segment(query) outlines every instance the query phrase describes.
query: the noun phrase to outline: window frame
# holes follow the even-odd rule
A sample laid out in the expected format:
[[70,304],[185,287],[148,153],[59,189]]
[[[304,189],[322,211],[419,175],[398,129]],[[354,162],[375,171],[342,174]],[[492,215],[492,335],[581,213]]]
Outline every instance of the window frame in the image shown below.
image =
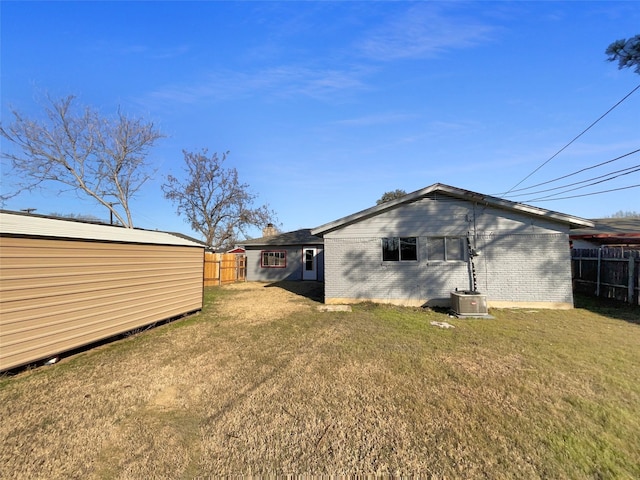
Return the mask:
[[[287,250],[261,250],[260,255],[260,268],[286,268],[287,262]],[[265,264],[264,259],[265,261],[265,254],[275,254],[281,254],[281,257],[277,257],[273,255],[273,258],[278,258],[282,260],[282,264],[274,265]]]
[[[416,262],[420,259],[418,255],[419,250],[418,245],[418,236],[407,236],[405,237],[385,237],[381,238],[381,251],[382,261],[385,263],[396,263]],[[403,259],[402,251],[403,241],[406,246],[408,244],[408,240],[413,240],[415,258]],[[389,249],[384,247],[390,243],[390,242],[397,243],[396,247],[393,251],[397,251],[397,258],[385,258],[389,256],[384,253]]]
[[[465,237],[461,236],[429,236],[427,239],[427,261],[430,262],[464,263],[467,259],[467,253],[464,244]],[[435,241],[442,241],[441,245],[443,246],[443,258],[432,259],[430,253],[431,248],[430,244]],[[451,252],[448,247],[449,242],[457,240],[460,250],[460,257],[452,259],[449,258]]]

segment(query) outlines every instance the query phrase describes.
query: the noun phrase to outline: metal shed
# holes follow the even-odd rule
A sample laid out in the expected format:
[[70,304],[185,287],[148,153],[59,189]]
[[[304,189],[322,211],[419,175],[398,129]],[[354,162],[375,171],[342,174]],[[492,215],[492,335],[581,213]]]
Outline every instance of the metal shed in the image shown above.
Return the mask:
[[169,233],[57,219],[36,215],[26,215],[14,212],[0,211],[0,371],[38,361],[137,328],[200,310],[203,304],[203,245]]

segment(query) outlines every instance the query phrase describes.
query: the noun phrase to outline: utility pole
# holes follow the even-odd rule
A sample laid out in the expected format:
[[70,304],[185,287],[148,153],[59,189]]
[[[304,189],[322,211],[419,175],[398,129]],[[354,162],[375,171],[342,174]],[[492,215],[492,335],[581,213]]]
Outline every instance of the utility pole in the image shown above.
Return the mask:
[[25,208],[27,209],[22,209],[20,210],[29,214],[32,213],[32,212],[38,210],[35,208]]
[[113,210],[112,212],[113,205],[118,205],[121,203],[117,202],[110,202],[108,203],[111,208],[110,207],[110,225],[113,225]]

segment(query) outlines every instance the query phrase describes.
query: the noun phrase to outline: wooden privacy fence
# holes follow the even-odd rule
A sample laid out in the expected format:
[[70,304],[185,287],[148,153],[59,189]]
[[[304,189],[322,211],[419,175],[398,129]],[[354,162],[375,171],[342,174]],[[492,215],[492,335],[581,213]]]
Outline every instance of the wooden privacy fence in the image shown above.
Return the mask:
[[593,249],[572,249],[572,274],[574,291],[585,294],[624,301],[631,304],[640,305],[640,250],[629,250],[625,248],[595,248]]
[[206,252],[204,262],[204,286],[213,286],[237,282],[246,280],[246,256],[244,255],[229,253],[224,254],[218,253],[212,253]]

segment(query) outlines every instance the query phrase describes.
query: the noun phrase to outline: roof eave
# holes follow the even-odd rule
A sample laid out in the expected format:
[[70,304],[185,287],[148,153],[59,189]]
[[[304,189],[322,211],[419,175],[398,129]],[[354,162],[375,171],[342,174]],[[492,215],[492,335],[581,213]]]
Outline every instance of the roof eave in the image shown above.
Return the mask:
[[550,218],[559,222],[569,224],[571,228],[584,227],[593,227],[594,223],[589,220],[536,207],[470,191],[439,183],[430,186],[406,195],[402,197],[361,211],[315,228],[310,231],[314,235],[322,235],[346,225],[378,214],[402,204],[413,202],[430,193],[437,191],[459,198],[505,209],[522,212],[527,214]]
[[81,241],[92,241],[120,243],[179,246],[204,248],[203,244],[194,241],[169,232],[131,228],[126,228],[119,226],[73,220],[2,210],[0,214],[0,236],[42,238]]
[[541,208],[526,204],[514,202],[497,197],[485,195],[451,186],[442,184],[435,184],[439,186],[438,190],[460,198],[477,202],[510,210],[518,211],[529,214],[553,219],[563,223],[567,223],[571,226],[593,227],[594,223],[590,220]]
[[324,240],[320,237],[316,237],[312,238],[309,233],[310,229],[301,229],[295,231],[282,233],[274,236],[265,237],[237,242],[238,246],[247,247],[278,246],[293,246],[308,245],[323,244]]

